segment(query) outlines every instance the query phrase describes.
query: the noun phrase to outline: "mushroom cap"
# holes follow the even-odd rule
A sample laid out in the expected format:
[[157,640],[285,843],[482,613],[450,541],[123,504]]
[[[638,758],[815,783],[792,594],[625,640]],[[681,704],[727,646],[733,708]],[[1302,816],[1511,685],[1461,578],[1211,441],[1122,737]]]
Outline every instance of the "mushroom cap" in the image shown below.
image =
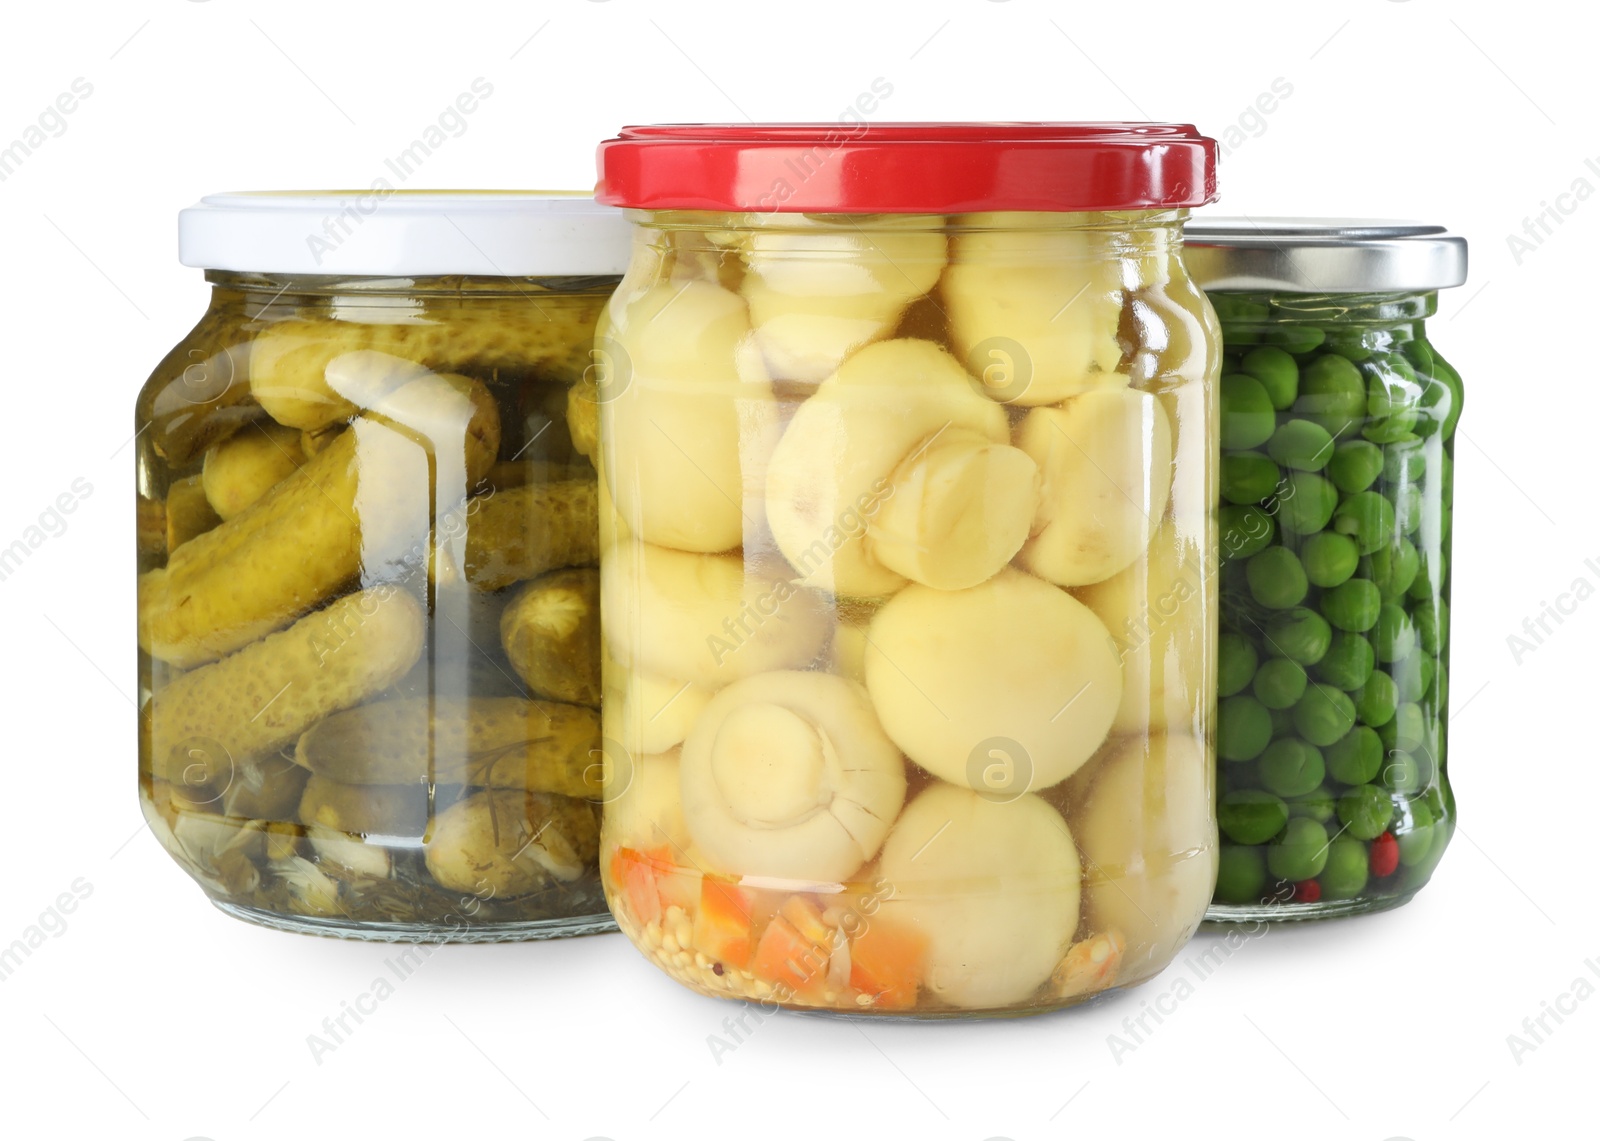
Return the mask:
[[1134,562],[1144,550],[1165,511],[1172,484],[1173,443],[1169,416],[1154,395],[1125,388],[1108,388],[1074,396],[1058,407],[1032,409],[1017,430],[1016,444],[1036,461],[1043,475],[1043,491],[1033,539],[1023,548],[1021,561],[1031,572],[1062,586],[1075,586],[1102,581]]
[[[1040,216],[1003,212],[961,215],[951,245],[951,263],[940,284],[954,347],[975,370],[974,355],[991,346],[1009,357],[1003,390],[995,397],[1020,406],[1046,405],[1104,385],[1125,386],[1128,378],[1117,374],[1123,351],[1117,339],[1122,303],[1118,256],[1099,234],[1039,223]],[[1017,373],[1026,368],[1025,382]]]
[[874,343],[854,353],[800,405],[772,454],[767,471],[767,520],[780,549],[806,583],[845,597],[881,597],[897,590],[907,580],[875,561],[866,540],[878,508],[892,492],[891,482],[897,467],[940,432],[960,427],[999,444],[1009,441],[1005,411],[976,391],[972,380],[957,361],[934,342],[905,338]]
[[1165,965],[1196,929],[1210,901],[1216,873],[1216,829],[1213,810],[1212,757],[1199,740],[1182,732],[1164,735],[1132,735],[1098,766],[1086,791],[1068,814],[1085,866],[1085,905],[1092,930],[1118,930],[1126,938],[1129,982],[1153,973]]
[[986,583],[961,591],[941,591],[918,585],[908,586],[876,612],[867,634],[866,685],[888,735],[920,766],[953,784],[976,787],[983,781],[990,749],[998,744],[1016,757],[1019,770],[1010,792],[1044,789],[1065,779],[1093,754],[1105,738],[1122,697],[1123,679],[1113,638],[1092,611],[1063,590],[1010,567]]
[[835,675],[816,672],[774,671],[737,681],[713,697],[683,745],[680,772],[683,811],[693,840],[715,868],[729,874],[768,876],[823,883],[845,880],[875,855],[904,800],[906,785],[903,758],[878,724],[863,688]]
[[820,596],[785,579],[769,577],[749,567],[738,554],[697,554],[625,540],[602,559],[602,630],[616,662],[628,669],[714,688],[755,673],[807,665],[817,656],[828,636],[828,614]]
[[1004,801],[938,782],[919,794],[905,809],[884,845],[878,875],[894,890],[882,907],[886,917],[914,926],[929,939],[923,981],[930,992],[957,1006],[974,1010],[1006,1009],[1024,1001],[1049,977],[1070,943],[1078,924],[1081,882],[1079,856],[1065,820],[1034,794]]
[[780,228],[756,230],[743,242],[746,274],[740,290],[748,303],[756,337],[773,377],[790,382],[817,383],[835,371],[851,352],[890,333],[909,303],[933,288],[946,264],[946,246],[941,217],[897,216],[889,223],[883,219],[822,221],[806,218]]
[[1104,581],[1073,589],[1073,594],[1097,614],[1119,646],[1124,676],[1123,694],[1111,732],[1118,734],[1167,729],[1200,732],[1206,697],[1211,690],[1216,582],[1204,565],[1203,535],[1183,535],[1170,517],[1157,529],[1145,556]]
[[624,846],[643,849],[666,845],[671,848],[677,861],[682,864],[691,841],[680,798],[679,751],[675,749],[665,753],[648,755],[630,755],[621,759],[615,778],[618,786],[611,787],[609,775],[602,815],[602,827],[606,847]]
[[725,551],[741,545],[747,523],[759,522],[747,508],[759,511],[760,485],[752,476],[777,436],[777,409],[768,379],[752,340],[748,312],[740,296],[708,281],[693,280],[662,283],[612,298],[606,325],[616,359],[609,363],[615,394],[601,404],[603,432],[619,445],[604,450],[609,491],[629,530],[654,543],[695,552]]

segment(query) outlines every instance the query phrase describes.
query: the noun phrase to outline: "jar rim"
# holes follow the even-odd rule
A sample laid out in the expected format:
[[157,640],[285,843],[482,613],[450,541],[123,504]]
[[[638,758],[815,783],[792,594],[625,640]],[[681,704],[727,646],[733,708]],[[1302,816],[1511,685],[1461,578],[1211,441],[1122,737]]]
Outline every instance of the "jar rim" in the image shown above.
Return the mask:
[[963,213],[989,211],[1084,211],[1199,206],[1216,199],[1216,142],[1188,124],[1131,122],[992,122],[868,123],[857,118],[834,122],[743,124],[671,124],[627,127],[598,147],[598,201],[638,209],[836,213]]
[[1434,224],[1388,219],[1211,217],[1189,219],[1184,226],[1185,260],[1193,280],[1203,289],[1317,294],[1432,291],[1462,285],[1467,278],[1468,248],[1466,239]]
[[179,213],[179,258],[182,264],[204,269],[246,272],[356,276],[460,276],[511,277],[621,274],[630,256],[630,228],[621,212],[577,191],[466,191],[397,189],[384,184],[361,190],[227,192],[209,195]]

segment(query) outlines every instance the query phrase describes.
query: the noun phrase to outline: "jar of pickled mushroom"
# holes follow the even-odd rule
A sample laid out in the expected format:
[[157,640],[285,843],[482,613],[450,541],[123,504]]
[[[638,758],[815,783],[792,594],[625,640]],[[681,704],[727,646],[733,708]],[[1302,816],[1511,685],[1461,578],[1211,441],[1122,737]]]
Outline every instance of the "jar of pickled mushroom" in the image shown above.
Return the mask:
[[1203,219],[1187,226],[1189,262],[1221,318],[1226,356],[1221,380],[1220,579],[1218,758],[1219,881],[1208,918],[1227,921],[1324,917],[1385,909],[1405,902],[1428,880],[1449,842],[1457,815],[1445,768],[1453,436],[1462,406],[1462,380],[1428,340],[1425,320],[1436,312],[1438,290],[1466,280],[1466,243],[1435,225],[1355,221]]
[[632,260],[597,329],[607,790],[601,872],[617,924],[663,971],[698,992],[806,1009],[940,1017],[1014,1014],[1053,1009],[1157,973],[1197,928],[1215,880],[1211,764],[1215,404],[1219,342],[1213,314],[1182,266],[1180,226],[1188,208],[1213,197],[1214,144],[1188,127],[1138,124],[635,127],[600,147],[600,200],[627,207],[636,228]]
[[270,927],[367,939],[480,941],[533,938],[611,929],[597,873],[600,779],[596,404],[575,393],[590,360],[594,323],[628,259],[629,229],[620,212],[575,195],[386,193],[218,194],[180,214],[180,260],[206,270],[212,299],[197,325],[159,364],[137,399],[139,792],[147,821],[168,851],[223,911]]

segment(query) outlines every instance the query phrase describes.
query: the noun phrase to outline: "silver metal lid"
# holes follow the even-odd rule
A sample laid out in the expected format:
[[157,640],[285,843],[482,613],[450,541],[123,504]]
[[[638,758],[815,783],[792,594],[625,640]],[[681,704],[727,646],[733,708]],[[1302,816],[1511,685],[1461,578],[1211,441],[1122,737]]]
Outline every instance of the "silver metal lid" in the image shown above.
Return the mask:
[[1185,262],[1193,279],[1204,289],[1310,293],[1421,291],[1460,286],[1467,276],[1467,241],[1439,226],[1410,221],[1373,219],[1233,218],[1209,217],[1192,218],[1185,224]]

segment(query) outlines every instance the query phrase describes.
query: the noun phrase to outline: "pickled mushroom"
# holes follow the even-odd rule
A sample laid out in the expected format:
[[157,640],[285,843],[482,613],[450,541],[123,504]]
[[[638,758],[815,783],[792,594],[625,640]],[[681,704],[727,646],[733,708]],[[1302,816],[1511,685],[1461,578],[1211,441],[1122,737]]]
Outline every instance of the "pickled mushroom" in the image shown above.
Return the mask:
[[624,667],[713,689],[751,674],[808,665],[823,647],[827,636],[827,611],[817,593],[782,578],[768,577],[746,566],[740,555],[694,554],[657,546],[624,542],[617,547],[602,582],[603,631],[615,660]]
[[1123,304],[1117,260],[1103,248],[1106,238],[1080,229],[1041,230],[1037,215],[1012,213],[966,214],[955,220],[960,230],[951,238],[951,262],[940,287],[955,349],[974,371],[985,376],[992,360],[1002,366],[992,393],[996,399],[1020,406],[1045,406],[1093,389],[1126,387],[1130,378],[1117,372],[1123,353],[1116,336]]
[[929,940],[923,983],[932,995],[958,1007],[977,1010],[1002,1009],[1025,1001],[1054,971],[1071,942],[1079,920],[1080,864],[1071,833],[1060,815],[1037,796],[1025,795],[1013,800],[993,800],[968,789],[937,782],[909,803],[883,846],[878,875],[893,891],[881,908],[884,918],[913,926]]
[[618,699],[621,744],[635,754],[664,753],[681,744],[713,695],[712,690],[686,682],[664,679],[640,670],[628,670],[626,674],[626,687]]
[[976,392],[966,371],[936,343],[899,338],[871,345],[855,353],[798,408],[772,455],[767,472],[767,520],[779,548],[808,584],[848,597],[880,597],[899,589],[910,575],[943,587],[973,585],[1004,567],[1025,540],[1037,495],[1034,463],[1011,448],[1005,410]]
[[921,586],[909,586],[878,610],[867,631],[866,685],[886,732],[915,763],[953,784],[976,787],[984,771],[974,760],[982,747],[997,741],[1015,756],[1015,778],[1003,792],[1012,793],[1049,787],[1071,776],[1104,742],[1123,694],[1123,676],[1111,636],[1091,610],[1064,591],[1020,571],[1009,568],[984,584],[962,591],[944,592]]
[[708,282],[692,280],[679,285],[663,283],[636,293],[619,292],[612,300],[604,328],[617,350],[615,394],[599,406],[601,424],[615,438],[629,441],[625,466],[606,474],[619,513],[631,531],[650,542],[688,552],[719,552],[740,546],[747,528],[747,500],[759,510],[760,487],[753,474],[775,435],[777,411],[767,374],[752,343],[748,311],[738,295]]
[[1098,767],[1086,793],[1068,814],[1086,866],[1084,904],[1094,930],[1116,929],[1125,937],[1129,952],[1123,981],[1136,981],[1164,965],[1196,929],[1209,903],[1216,876],[1215,827],[1212,821],[1211,765],[1206,748],[1187,734],[1132,736]]
[[784,228],[760,229],[749,234],[742,243],[746,273],[740,290],[749,305],[754,334],[773,377],[785,381],[817,383],[833,373],[852,352],[891,333],[909,304],[933,288],[946,264],[946,244],[940,217],[896,215],[870,218],[786,219]]
[[1067,587],[1102,581],[1133,563],[1145,549],[1163,515],[1171,489],[1173,446],[1169,417],[1154,395],[1115,387],[1072,397],[1059,407],[1032,409],[1017,432],[1016,444],[1036,461],[1043,475],[1043,492],[1032,538],[1022,551],[1021,563],[1040,577]]
[[666,753],[628,757],[619,761],[614,771],[608,771],[603,816],[603,823],[609,845],[651,850],[666,844],[680,863],[692,843],[680,796],[680,763],[678,749]]
[[1198,540],[1181,536],[1170,518],[1158,528],[1145,556],[1104,581],[1075,589],[1073,593],[1103,621],[1118,645],[1124,676],[1123,696],[1111,732],[1131,733],[1197,724],[1208,688],[1196,664],[1206,660],[1207,634],[1205,592],[1216,588],[1208,583]]
[[680,763],[683,813],[696,844],[716,868],[741,873],[827,882],[848,878],[875,855],[903,802],[906,785],[901,755],[879,726],[864,691],[854,683],[825,673],[778,671],[749,677],[724,689],[710,702],[684,744]]

